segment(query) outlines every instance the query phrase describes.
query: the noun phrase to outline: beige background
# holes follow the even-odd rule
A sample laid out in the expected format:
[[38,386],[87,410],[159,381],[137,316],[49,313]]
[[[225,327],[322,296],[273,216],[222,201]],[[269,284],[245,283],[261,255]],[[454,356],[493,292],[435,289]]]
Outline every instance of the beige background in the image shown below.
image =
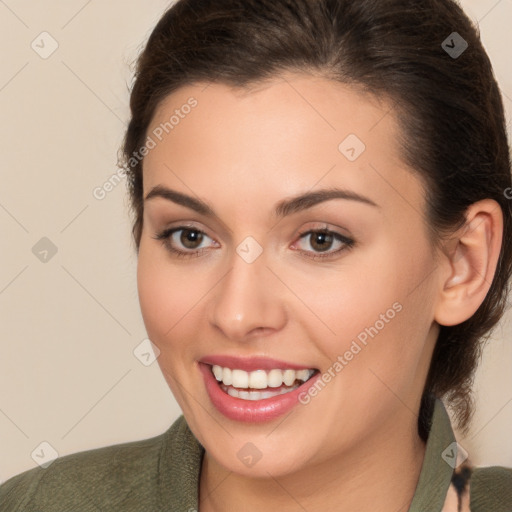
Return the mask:
[[[0,137],[2,151],[0,201],[0,313],[0,482],[47,459],[55,449],[58,455],[158,435],[181,413],[155,364],[145,367],[132,351],[145,339],[145,332],[138,304],[135,276],[136,260],[131,241],[124,180],[100,201],[92,193],[116,172],[116,156],[128,117],[128,88],[131,78],[130,64],[169,1],[165,0],[140,1],[102,0],[36,1],[0,0],[0,42],[2,46],[2,65],[0,71]],[[512,319],[510,312],[489,345],[477,379],[478,407],[472,433],[460,442],[478,465],[512,464]],[[511,32],[512,0],[466,0],[461,3],[473,19],[479,21],[482,37],[494,64],[496,74],[504,93],[510,127],[512,100]],[[45,236],[59,251],[42,263],[31,250]],[[52,49],[58,43],[56,51],[45,60],[39,55]],[[37,253],[49,249],[43,240]]]

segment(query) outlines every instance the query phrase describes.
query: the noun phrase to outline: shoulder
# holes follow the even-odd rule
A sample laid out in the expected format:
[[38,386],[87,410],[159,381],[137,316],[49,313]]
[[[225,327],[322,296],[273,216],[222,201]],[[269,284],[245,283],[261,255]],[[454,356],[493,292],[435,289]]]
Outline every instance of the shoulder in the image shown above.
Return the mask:
[[474,468],[472,474],[470,482],[470,503],[472,512],[486,512],[491,510],[494,512],[508,512],[512,511],[512,468],[497,466],[491,467],[480,467]]
[[167,432],[149,439],[110,446],[77,453],[58,458],[47,468],[35,468],[13,477],[0,486],[0,511],[5,512],[28,512],[40,510],[47,512],[70,510],[90,511],[107,510],[114,504],[121,505],[126,499],[127,495],[134,493],[151,493],[151,485],[158,480],[160,455],[166,439],[174,433],[179,425],[180,417]]

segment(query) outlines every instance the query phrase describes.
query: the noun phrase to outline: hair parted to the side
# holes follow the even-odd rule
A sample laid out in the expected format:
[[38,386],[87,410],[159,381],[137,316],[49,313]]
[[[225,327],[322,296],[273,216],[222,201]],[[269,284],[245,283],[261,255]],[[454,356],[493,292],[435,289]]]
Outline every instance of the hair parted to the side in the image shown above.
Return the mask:
[[[183,86],[201,82],[218,82],[237,87],[250,87],[287,71],[305,72],[355,86],[364,91],[390,101],[400,126],[402,159],[425,183],[427,204],[426,219],[436,247],[440,247],[444,236],[464,225],[466,208],[485,197],[500,203],[504,216],[503,243],[496,272],[488,295],[476,313],[462,324],[441,328],[424,391],[418,422],[419,434],[426,439],[434,397],[441,397],[454,412],[457,428],[466,433],[473,412],[472,383],[483,345],[506,309],[508,289],[512,268],[512,203],[506,192],[511,186],[510,157],[502,99],[487,55],[481,43],[478,31],[454,0],[252,0],[179,0],[163,16],[152,33],[138,61],[131,96],[131,119],[126,134],[123,153],[134,219],[133,230],[135,244],[138,250],[142,230],[143,200],[143,159],[132,166],[126,163],[145,143],[148,127],[160,102],[170,94]],[[455,30],[469,45],[459,58],[452,58],[440,45]]]

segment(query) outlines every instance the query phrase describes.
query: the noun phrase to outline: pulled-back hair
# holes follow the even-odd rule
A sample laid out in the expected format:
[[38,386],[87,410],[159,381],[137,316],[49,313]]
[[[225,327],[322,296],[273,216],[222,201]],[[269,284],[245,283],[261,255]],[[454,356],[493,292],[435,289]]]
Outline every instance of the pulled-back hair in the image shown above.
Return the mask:
[[[456,326],[441,326],[424,389],[418,421],[419,434],[426,439],[434,397],[442,398],[453,411],[457,427],[466,433],[473,412],[472,383],[483,345],[506,309],[509,279],[512,271],[512,193],[510,158],[502,99],[487,55],[481,43],[478,30],[453,0],[263,0],[179,0],[160,19],[138,60],[131,97],[131,118],[126,134],[123,153],[133,214],[133,234],[137,251],[140,243],[143,219],[143,161],[131,158],[145,143],[149,125],[161,101],[182,86],[216,82],[243,88],[274,78],[287,71],[304,72],[341,82],[390,101],[400,128],[400,146],[402,159],[423,182],[426,195],[426,218],[434,246],[439,247],[446,236],[464,225],[466,208],[481,199],[490,198],[498,202],[504,213],[503,242],[495,275],[485,300],[471,318]],[[462,38],[469,47],[460,55],[449,52],[450,48],[461,49]]]

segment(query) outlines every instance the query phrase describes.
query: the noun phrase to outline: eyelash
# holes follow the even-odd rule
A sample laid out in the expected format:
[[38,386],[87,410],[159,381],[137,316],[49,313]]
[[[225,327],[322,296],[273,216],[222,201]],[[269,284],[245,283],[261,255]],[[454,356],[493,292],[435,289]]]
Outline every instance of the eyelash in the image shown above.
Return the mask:
[[341,234],[324,227],[319,229],[311,229],[300,232],[298,238],[300,240],[308,235],[321,234],[331,235],[336,240],[343,243],[343,246],[338,249],[337,250],[323,253],[317,253],[309,251],[300,251],[308,257],[314,260],[331,259],[343,252],[352,249],[355,245],[355,241]]
[[[334,251],[323,253],[316,253],[309,251],[300,251],[308,257],[313,260],[331,259],[342,252],[352,249],[355,245],[355,241],[325,227],[318,229],[311,229],[300,232],[298,236],[298,241],[309,235],[320,234],[330,235],[336,240],[344,244],[341,248]],[[152,238],[161,241],[165,248],[179,258],[198,257],[207,249],[205,248],[197,250],[185,251],[177,249],[171,245],[170,238],[173,234],[180,231],[187,230],[209,237],[205,232],[190,226],[181,226],[167,229]]]

